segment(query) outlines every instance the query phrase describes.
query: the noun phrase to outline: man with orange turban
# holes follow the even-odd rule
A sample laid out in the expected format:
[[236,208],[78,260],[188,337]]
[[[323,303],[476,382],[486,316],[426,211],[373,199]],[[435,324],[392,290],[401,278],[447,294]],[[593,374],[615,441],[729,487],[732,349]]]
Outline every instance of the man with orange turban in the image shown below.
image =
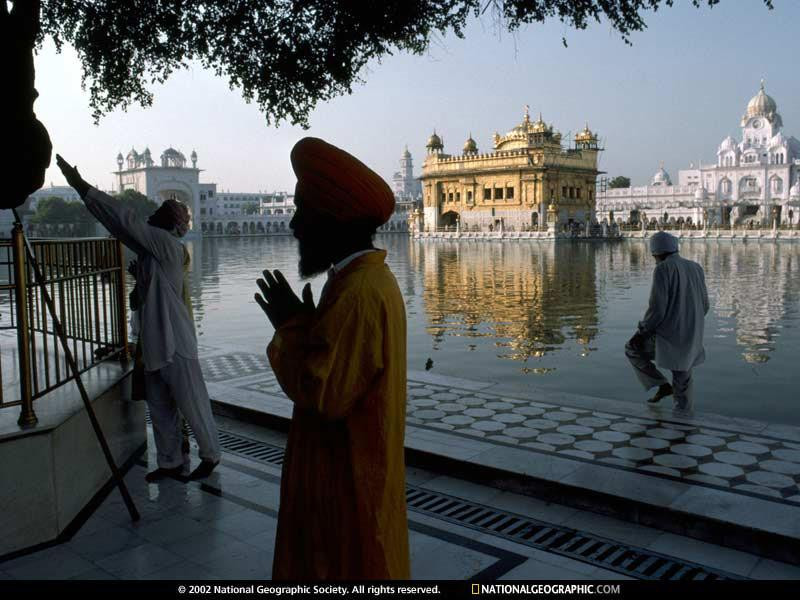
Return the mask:
[[382,579],[406,579],[410,577],[405,484],[404,443],[406,391],[406,321],[403,299],[396,281],[385,262],[386,252],[373,247],[372,239],[376,229],[390,218],[394,207],[394,196],[382,178],[348,153],[317,138],[304,138],[292,149],[291,162],[298,180],[295,195],[296,212],[290,224],[299,243],[300,274],[305,279],[328,270],[328,278],[316,307],[307,283],[299,299],[280,272],[264,271],[255,297],[276,330],[266,352],[279,382],[294,405],[281,482],[281,495],[272,578],[281,580]]

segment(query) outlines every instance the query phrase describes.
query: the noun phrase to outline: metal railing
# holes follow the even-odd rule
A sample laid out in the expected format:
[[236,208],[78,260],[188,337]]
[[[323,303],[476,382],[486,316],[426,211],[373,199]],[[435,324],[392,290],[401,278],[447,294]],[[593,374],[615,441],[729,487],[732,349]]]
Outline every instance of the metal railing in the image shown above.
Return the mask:
[[[29,241],[68,341],[68,345],[81,373],[111,357],[128,358],[125,274],[122,245],[118,240],[109,238],[35,239]],[[0,358],[0,408],[17,405],[21,406],[20,425],[31,425],[37,422],[32,402],[72,380],[73,376],[46,305],[41,287],[36,281],[32,265],[27,257],[22,230],[16,226],[10,239],[0,239]]]

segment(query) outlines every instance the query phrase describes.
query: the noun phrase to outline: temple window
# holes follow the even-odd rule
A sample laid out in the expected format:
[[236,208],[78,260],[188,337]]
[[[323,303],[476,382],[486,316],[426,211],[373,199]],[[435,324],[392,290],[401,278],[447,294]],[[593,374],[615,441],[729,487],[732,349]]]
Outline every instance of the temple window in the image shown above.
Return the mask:
[[562,198],[566,198],[567,196],[567,188],[568,187],[564,186],[562,188]]
[[456,192],[455,194],[455,198],[456,202],[460,202],[460,192]]
[[581,193],[581,188],[577,188],[576,191],[576,197],[579,199],[581,199],[582,194]]
[[472,193],[472,191],[467,191],[467,200],[468,202],[472,202],[473,198]]
[[484,197],[483,195],[484,200],[491,200],[491,195],[492,191],[491,188],[484,188]]
[[495,187],[494,190],[494,199],[497,200],[499,199],[503,199],[503,188],[501,187]]
[[449,202],[453,202],[454,196],[452,192],[450,192],[448,196],[448,200]]
[[506,192],[505,194],[507,199],[513,199],[514,197],[514,188],[512,187],[506,187]]

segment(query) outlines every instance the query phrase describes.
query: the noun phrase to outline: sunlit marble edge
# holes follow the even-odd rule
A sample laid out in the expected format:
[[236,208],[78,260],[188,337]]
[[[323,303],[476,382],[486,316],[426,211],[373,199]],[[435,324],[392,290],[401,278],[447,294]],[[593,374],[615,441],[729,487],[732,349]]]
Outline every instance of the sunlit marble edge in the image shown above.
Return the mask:
[[[20,413],[20,406],[11,406],[0,409],[0,443],[4,440],[40,434],[52,430],[84,408],[76,382],[70,381],[47,394],[32,404],[39,423],[31,427],[22,427],[17,423]],[[113,359],[98,364],[82,374],[82,380],[90,399],[94,401],[108,391],[132,371],[133,362],[123,364]]]

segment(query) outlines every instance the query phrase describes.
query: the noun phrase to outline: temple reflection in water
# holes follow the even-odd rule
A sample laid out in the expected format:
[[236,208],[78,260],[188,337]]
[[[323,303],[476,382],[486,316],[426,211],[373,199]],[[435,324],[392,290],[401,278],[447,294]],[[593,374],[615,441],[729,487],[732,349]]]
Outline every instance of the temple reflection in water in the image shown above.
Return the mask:
[[[523,361],[542,357],[571,343],[579,345],[582,357],[597,349],[591,344],[600,332],[601,308],[628,301],[637,278],[646,288],[654,264],[644,243],[600,244],[476,243],[438,242],[411,245],[409,253],[412,269],[422,274],[424,307],[435,351],[446,335],[477,338],[493,338],[499,358]],[[718,320],[718,328],[707,327],[706,338],[733,338],[743,361],[753,364],[766,363],[776,348],[786,311],[797,311],[800,283],[797,279],[800,251],[795,245],[707,242],[684,244],[681,254],[700,263],[706,272],[712,310]],[[645,293],[628,318],[631,332],[647,306]],[[523,368],[525,372],[546,373],[551,368]],[[475,350],[475,344],[468,344],[466,349]]]
[[424,274],[423,298],[429,322],[428,333],[436,338],[448,335],[471,337],[494,337],[499,357],[522,361],[541,357],[573,340],[580,345],[583,353],[592,351],[591,343],[598,331],[598,311],[595,269],[595,246],[590,244],[503,244],[481,243],[471,244],[445,243],[427,244],[422,252],[419,246],[412,244],[410,255],[413,269]]

